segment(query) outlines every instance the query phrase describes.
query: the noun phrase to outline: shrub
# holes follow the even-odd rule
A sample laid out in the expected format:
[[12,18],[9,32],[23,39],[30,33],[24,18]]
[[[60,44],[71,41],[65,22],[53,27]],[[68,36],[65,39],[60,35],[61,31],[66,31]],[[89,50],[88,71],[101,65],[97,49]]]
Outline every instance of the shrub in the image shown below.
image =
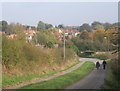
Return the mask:
[[66,60],[63,60],[63,48],[55,48],[57,49],[51,48],[50,49],[44,48],[45,49],[36,48],[33,44],[29,42],[29,43],[23,40],[15,39],[9,39],[6,37],[4,35],[2,39],[3,41],[2,45],[3,49],[3,55],[2,60],[3,68],[3,73],[9,75],[13,75],[13,76],[17,75],[32,74],[42,74],[47,73],[54,70],[60,70],[76,62],[75,60],[74,62],[75,56],[75,52],[71,49],[67,49],[66,47]]
[[107,73],[105,79],[104,85],[101,87],[104,89],[115,89],[113,90],[118,91],[120,88],[120,84],[119,86],[120,82],[119,79],[120,69],[119,71],[120,67],[120,64],[118,59],[113,59],[109,61],[107,65],[108,71],[107,69]]

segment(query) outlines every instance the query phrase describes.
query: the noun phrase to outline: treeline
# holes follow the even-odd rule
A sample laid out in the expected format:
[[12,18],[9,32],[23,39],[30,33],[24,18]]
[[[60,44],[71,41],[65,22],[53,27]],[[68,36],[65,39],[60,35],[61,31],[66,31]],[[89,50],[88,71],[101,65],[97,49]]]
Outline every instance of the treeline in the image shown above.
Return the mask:
[[10,23],[10,24],[6,21],[2,20],[4,21],[0,21],[0,31],[2,31],[6,33],[7,34],[14,34],[19,31],[28,30],[45,30],[53,27],[52,24],[48,24],[41,21],[38,22],[38,26],[36,27],[37,26],[23,25],[19,23]]
[[116,32],[117,32],[117,28],[113,28],[108,30],[107,31],[103,29],[99,29],[92,32],[91,33],[86,31],[87,30],[82,31],[78,37],[74,38],[71,39],[72,43],[80,50],[78,51],[94,51],[92,52],[101,51],[108,51],[106,52],[111,51],[113,51],[116,47],[116,43],[118,42],[113,40],[116,40],[117,36],[114,36],[113,33]]
[[[120,25],[120,22],[111,24],[112,23],[105,22],[107,23],[103,23],[96,21],[90,24],[92,25],[87,24],[89,23],[85,23],[79,26],[65,26],[62,24],[56,25],[55,28],[58,28],[72,30],[79,30],[81,32],[85,30],[89,32],[93,32],[91,31],[101,29],[107,30],[111,28],[112,27],[118,27],[116,26]],[[48,24],[41,21],[39,21],[37,26],[37,30],[41,30],[48,29],[54,26],[51,25],[53,24]]]
[[21,31],[25,30],[29,30],[29,29],[38,31],[39,32],[35,35],[33,39],[34,43],[37,43],[42,44],[49,48],[54,48],[54,44],[58,44],[59,46],[63,45],[63,43],[58,41],[54,34],[56,32],[58,32],[58,29],[76,29],[80,31],[80,34],[78,36],[71,39],[67,39],[66,37],[66,48],[72,48],[76,50],[78,54],[78,51],[111,51],[116,47],[115,44],[117,43],[112,41],[116,39],[116,36],[112,36],[114,35],[112,33],[116,32],[118,29],[118,25],[120,25],[120,23],[112,23],[114,24],[107,23],[93,22],[91,25],[91,26],[88,24],[84,24],[80,26],[64,26],[61,24],[55,27],[54,28],[51,24],[45,23],[41,21],[38,22],[38,26],[37,27],[33,26],[27,26],[17,23],[12,23],[8,24],[7,21],[2,21],[0,22],[2,26],[0,26],[1,31],[5,32],[7,34],[15,34],[20,32]]
[[120,25],[119,21],[118,23],[112,23],[114,24],[109,23],[105,22],[107,23],[103,23],[97,21],[93,22],[90,26],[88,23],[85,23],[80,26],[64,26],[63,24],[59,24],[59,25],[54,27],[59,28],[67,29],[71,29],[75,30],[73,29],[78,30],[81,32],[85,30],[89,32],[92,32],[94,30],[103,29],[107,30],[111,28],[112,27],[118,27],[116,26]]
[[[53,28],[53,25],[52,24],[44,23],[43,21],[39,21],[37,27],[36,26],[24,25],[23,25],[19,23],[12,23],[8,24],[8,22],[3,20],[4,21],[0,21],[0,31],[6,32],[6,34],[12,34],[17,32],[18,31],[23,30],[27,30],[32,29],[30,30],[35,30],[39,31],[40,30],[46,30],[50,28]],[[55,28],[59,29],[57,28],[72,30],[79,30],[81,32],[85,30],[89,32],[93,32],[91,31],[101,29],[108,30],[112,27],[118,27],[116,26],[120,25],[120,22],[111,24],[112,23],[103,23],[96,21],[90,24],[92,25],[87,24],[89,23],[85,23],[79,26],[65,26],[62,24],[56,25]]]
[[117,43],[112,41],[116,39],[116,36],[112,36],[114,35],[112,33],[116,32],[118,29],[119,22],[117,23],[112,24],[108,23],[93,22],[91,25],[91,26],[88,24],[84,24],[80,26],[65,26],[61,24],[57,26],[53,27],[51,24],[45,23],[41,21],[38,22],[38,26],[37,27],[33,26],[27,26],[17,23],[11,23],[9,24],[5,21],[1,21],[2,28],[0,27],[6,34],[15,34],[20,32],[21,31],[25,30],[29,30],[29,29],[38,31],[38,32],[35,37],[34,35],[33,42],[36,43],[37,43],[45,45],[45,47],[52,48],[54,48],[54,44],[58,44],[60,46],[62,45],[63,47],[63,42],[59,42],[53,33],[58,32],[58,29],[76,29],[80,31],[80,34],[78,36],[71,39],[67,39],[66,37],[66,48],[73,48],[79,55],[79,52],[84,51],[111,51],[116,47],[115,44]]

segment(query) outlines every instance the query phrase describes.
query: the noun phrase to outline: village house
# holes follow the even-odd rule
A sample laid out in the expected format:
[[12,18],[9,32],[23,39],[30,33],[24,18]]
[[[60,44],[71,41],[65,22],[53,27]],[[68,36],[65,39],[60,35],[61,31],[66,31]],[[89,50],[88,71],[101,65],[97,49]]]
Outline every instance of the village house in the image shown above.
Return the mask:
[[56,36],[57,40],[62,41],[63,39],[62,40],[63,36],[61,33],[57,32],[55,32],[54,35]]
[[27,38],[30,42],[33,38],[33,37],[37,32],[34,30],[24,30],[24,32],[26,35],[26,40]]
[[39,43],[35,45],[38,49],[39,48],[43,49],[45,46],[46,45],[40,44]]
[[72,39],[74,37],[72,35],[68,35],[68,39]]
[[5,34],[5,32],[0,31],[0,34]]
[[57,31],[60,33],[62,33],[62,30],[60,29]]
[[64,35],[70,39],[74,37],[76,37],[80,34],[79,30],[63,30],[65,29],[61,30],[62,31],[66,34]]
[[60,46],[58,44],[54,44],[54,47],[57,48]]
[[77,32],[73,35],[76,37],[81,33],[79,32]]
[[13,34],[6,36],[10,39],[12,39],[16,37],[18,35],[14,34]]

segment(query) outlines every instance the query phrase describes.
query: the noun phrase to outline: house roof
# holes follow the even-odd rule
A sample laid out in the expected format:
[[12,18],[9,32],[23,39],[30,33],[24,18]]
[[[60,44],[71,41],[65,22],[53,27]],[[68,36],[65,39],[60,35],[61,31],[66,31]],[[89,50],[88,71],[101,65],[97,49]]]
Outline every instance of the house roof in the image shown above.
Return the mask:
[[0,34],[5,34],[5,32],[0,31]]
[[36,34],[36,31],[34,30],[24,30],[24,33]]

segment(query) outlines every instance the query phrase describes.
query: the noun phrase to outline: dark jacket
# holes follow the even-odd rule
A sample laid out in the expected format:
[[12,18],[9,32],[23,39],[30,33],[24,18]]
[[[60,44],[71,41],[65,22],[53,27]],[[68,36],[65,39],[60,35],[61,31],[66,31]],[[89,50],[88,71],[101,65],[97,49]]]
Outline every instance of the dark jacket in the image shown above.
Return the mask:
[[101,64],[106,65],[107,64],[106,61],[102,61],[104,62]]
[[96,62],[96,68],[100,67],[100,63],[98,62]]

